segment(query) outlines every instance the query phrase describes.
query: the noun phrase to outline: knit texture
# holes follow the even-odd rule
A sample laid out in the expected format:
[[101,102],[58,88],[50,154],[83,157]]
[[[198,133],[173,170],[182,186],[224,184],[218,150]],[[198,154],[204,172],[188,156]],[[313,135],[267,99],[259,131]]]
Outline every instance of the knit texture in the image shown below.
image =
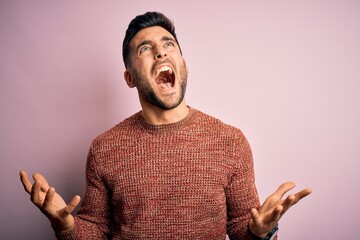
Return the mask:
[[92,144],[89,152],[86,169],[87,187],[78,215],[75,219],[75,230],[66,234],[57,234],[58,239],[189,239],[225,240],[227,233],[231,239],[248,239],[248,226],[251,208],[259,206],[258,194],[255,187],[252,154],[248,143],[241,131],[197,110],[191,108],[187,118],[175,123],[163,125],[151,125],[145,122],[140,113],[135,114],[95,139]]

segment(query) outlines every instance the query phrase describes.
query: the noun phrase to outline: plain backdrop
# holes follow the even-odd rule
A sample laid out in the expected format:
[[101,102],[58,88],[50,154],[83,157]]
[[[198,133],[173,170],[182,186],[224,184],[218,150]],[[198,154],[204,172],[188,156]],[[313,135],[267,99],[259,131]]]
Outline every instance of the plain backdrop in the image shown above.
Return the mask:
[[75,194],[84,194],[86,156],[92,139],[140,109],[136,89],[128,89],[123,77],[122,42],[128,24],[132,18],[149,10],[161,11],[174,21],[179,39],[190,72],[186,103],[241,129],[247,137],[253,150],[258,191],[262,201],[284,181],[291,180],[297,183],[297,190],[310,186],[314,193],[291,209],[280,222],[280,239],[292,240],[309,239],[358,239],[360,190],[360,145],[360,1],[353,0],[271,1],[250,0],[246,1],[193,1],[187,0],[175,1],[149,0],[133,1],[70,1],[40,0],[36,1],[0,0],[0,7],[0,202],[0,239],[54,239],[49,222],[30,201],[19,180],[18,171],[23,168],[30,174],[40,171],[68,202]]

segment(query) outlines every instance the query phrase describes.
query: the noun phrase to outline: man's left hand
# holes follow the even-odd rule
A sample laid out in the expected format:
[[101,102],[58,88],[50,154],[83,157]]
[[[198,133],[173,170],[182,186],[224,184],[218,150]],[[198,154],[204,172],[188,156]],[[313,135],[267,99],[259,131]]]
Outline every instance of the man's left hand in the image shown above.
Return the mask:
[[264,237],[272,230],[283,215],[290,207],[294,205],[298,202],[303,198],[309,195],[313,191],[310,189],[304,189],[298,193],[288,195],[284,200],[282,199],[285,194],[296,186],[293,182],[286,182],[281,185],[276,191],[267,198],[259,210],[255,209],[251,209],[251,214],[252,218],[249,225],[250,231],[255,235],[260,237]]

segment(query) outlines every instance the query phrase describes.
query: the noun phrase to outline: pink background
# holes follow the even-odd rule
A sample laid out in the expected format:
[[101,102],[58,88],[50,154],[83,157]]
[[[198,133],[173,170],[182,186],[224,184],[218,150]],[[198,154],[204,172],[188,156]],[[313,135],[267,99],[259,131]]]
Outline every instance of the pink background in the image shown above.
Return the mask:
[[188,104],[242,129],[250,141],[254,155],[258,189],[262,201],[283,181],[294,180],[298,188],[313,187],[313,194],[288,212],[281,221],[281,239],[358,239],[360,191],[360,145],[360,1],[353,0],[275,1],[146,1],[2,1],[0,3],[0,155],[1,213],[0,231],[2,239],[50,239],[54,236],[48,221],[30,201],[19,182],[18,171],[24,168],[29,174],[38,171],[44,174],[53,186],[68,200],[75,194],[84,194],[84,168],[89,144],[93,138],[140,109],[136,91],[127,87],[123,78],[124,68],[121,55],[121,45],[127,25],[133,17],[148,10],[159,10],[174,20],[181,45],[190,71],[187,98]]

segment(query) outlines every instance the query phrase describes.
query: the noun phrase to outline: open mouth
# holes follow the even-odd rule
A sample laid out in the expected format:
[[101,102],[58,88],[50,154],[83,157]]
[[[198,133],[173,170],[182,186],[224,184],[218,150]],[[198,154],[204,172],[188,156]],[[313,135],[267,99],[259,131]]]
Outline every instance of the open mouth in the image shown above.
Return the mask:
[[157,70],[155,76],[155,82],[162,88],[170,88],[174,87],[175,79],[175,74],[174,74],[172,69],[168,66],[163,66]]

